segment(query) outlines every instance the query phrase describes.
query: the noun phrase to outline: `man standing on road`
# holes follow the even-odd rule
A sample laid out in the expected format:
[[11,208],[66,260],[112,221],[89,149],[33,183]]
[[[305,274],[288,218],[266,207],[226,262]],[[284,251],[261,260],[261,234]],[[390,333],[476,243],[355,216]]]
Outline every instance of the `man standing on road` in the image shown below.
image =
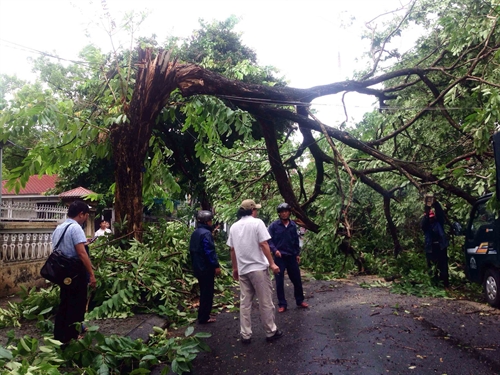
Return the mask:
[[197,212],[196,218],[197,222],[197,228],[191,236],[189,248],[194,274],[198,280],[200,289],[200,300],[198,312],[198,324],[214,323],[217,319],[209,317],[213,306],[214,288],[214,282],[215,276],[221,273],[220,267],[215,250],[215,246],[212,235],[212,227],[213,215],[211,211],[206,210],[202,210]]
[[247,198],[242,202],[238,211],[238,216],[242,218],[231,226],[227,243],[230,247],[234,280],[239,280],[240,288],[240,317],[241,343],[251,343],[252,330],[251,325],[251,310],[254,297],[258,297],[261,320],[266,333],[266,341],[271,342],[283,336],[283,332],[278,329],[275,323],[274,305],[272,299],[272,285],[268,269],[269,267],[275,274],[279,272],[279,267],[274,263],[267,240],[271,239],[263,221],[257,218],[258,210],[262,206]]
[[299,266],[300,260],[300,252],[298,228],[295,222],[290,219],[291,211],[291,207],[286,203],[280,203],[277,208],[277,212],[280,218],[269,225],[268,231],[272,238],[269,244],[277,265],[281,271],[275,276],[278,301],[278,312],[283,314],[287,309],[287,303],[284,290],[284,273],[286,268],[289,277],[294,286],[294,296],[296,301],[296,305],[301,308],[308,308],[308,304],[304,300],[304,296]]
[[55,317],[54,328],[54,338],[66,344],[72,339],[78,339],[79,333],[74,325],[83,322],[86,309],[87,299],[87,285],[96,288],[96,281],[91,261],[85,249],[85,245],[87,240],[81,225],[86,222],[89,214],[89,206],[82,201],[74,201],[69,207],[66,221],[58,226],[52,234],[52,243],[56,244],[60,241],[58,248],[65,256],[73,258],[78,258],[82,261],[83,266],[79,274],[69,282],[69,284],[60,286],[60,303]]

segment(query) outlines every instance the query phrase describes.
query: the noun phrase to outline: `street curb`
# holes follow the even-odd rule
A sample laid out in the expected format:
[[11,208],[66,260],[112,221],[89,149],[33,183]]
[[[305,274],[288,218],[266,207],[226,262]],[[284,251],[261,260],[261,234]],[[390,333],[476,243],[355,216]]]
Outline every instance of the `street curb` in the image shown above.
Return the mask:
[[[166,328],[168,324],[168,320],[162,318],[158,316],[154,316],[144,320],[134,328],[126,335],[133,340],[140,339],[145,343],[149,341],[151,332],[153,334],[153,327]],[[160,364],[160,365],[152,367],[150,374],[153,375],[160,375],[165,367],[168,365],[165,364]],[[170,370],[166,375],[177,375]],[[186,373],[188,375],[191,373]]]
[[162,318],[158,316],[154,316],[145,320],[139,324],[126,335],[133,340],[140,339],[146,344],[150,338],[149,334],[153,333],[153,327],[157,327],[164,328],[167,326],[168,322],[167,320]]

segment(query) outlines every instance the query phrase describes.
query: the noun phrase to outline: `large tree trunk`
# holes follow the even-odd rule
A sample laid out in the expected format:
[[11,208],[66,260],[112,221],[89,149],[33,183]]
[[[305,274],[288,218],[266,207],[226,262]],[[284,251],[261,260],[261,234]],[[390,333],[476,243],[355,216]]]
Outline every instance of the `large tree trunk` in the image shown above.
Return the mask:
[[137,139],[137,130],[139,127],[131,124],[116,126],[112,128],[111,137],[113,153],[115,162],[115,220],[120,223],[124,224],[126,220],[127,226],[121,226],[117,234],[121,236],[127,233],[132,237],[141,240],[142,236],[143,206],[142,194],[143,172],[143,164],[145,156],[144,150],[140,149],[140,145],[144,143]]
[[138,240],[142,240],[142,222],[143,210],[142,187],[144,168],[144,161],[147,155],[150,140],[154,123],[160,112],[166,104],[171,92],[176,88],[173,71],[175,64],[169,62],[170,54],[162,50],[154,59],[150,50],[139,50],[139,59],[135,85],[132,98],[128,107],[125,103],[125,112],[128,118],[128,122],[124,124],[113,124],[110,135],[115,163],[115,216],[118,223],[123,223],[126,216],[127,223],[118,231],[118,235],[130,234]]

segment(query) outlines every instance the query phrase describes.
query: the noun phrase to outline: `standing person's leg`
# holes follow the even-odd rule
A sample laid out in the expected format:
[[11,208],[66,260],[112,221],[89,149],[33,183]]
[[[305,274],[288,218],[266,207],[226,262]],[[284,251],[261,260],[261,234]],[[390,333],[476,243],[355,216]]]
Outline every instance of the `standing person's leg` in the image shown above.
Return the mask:
[[302,284],[300,270],[295,256],[286,256],[285,260],[287,271],[289,277],[294,286],[294,296],[296,301],[296,305],[299,306],[304,302],[304,296]]
[[278,300],[278,305],[280,308],[284,308],[286,310],[287,306],[287,302],[285,297],[284,284],[284,275],[286,267],[286,264],[283,258],[275,257],[275,261],[276,265],[280,268],[280,270],[279,274],[275,275],[276,284],[276,288]]
[[212,309],[213,305],[214,289],[214,272],[206,272],[198,275],[197,279],[198,278],[200,290],[200,299],[198,313],[198,322],[202,324],[209,322],[210,318],[210,313]]
[[240,327],[241,335],[243,340],[249,340],[252,335],[251,318],[251,314],[252,302],[255,294],[255,290],[249,277],[249,273],[244,275],[239,275],[240,293]]
[[54,337],[61,342],[66,343],[73,339],[77,339],[80,333],[74,323],[83,323],[86,309],[87,297],[87,284],[85,274],[80,274],[77,278],[73,279],[72,285],[61,287],[61,301],[63,301],[60,306],[61,310],[56,317],[56,321],[54,331]]
[[275,322],[275,307],[272,298],[272,282],[267,269],[260,271],[255,271],[250,273],[250,278],[255,290],[255,293],[259,301],[259,309],[262,323],[267,337],[271,337],[276,333],[277,329]]
[[57,312],[55,317],[54,326],[54,339],[66,344],[70,339],[66,339],[67,326],[66,321],[67,312],[69,307],[69,290],[65,287],[60,287],[60,301]]
[[449,287],[449,278],[448,265],[448,261],[447,248],[444,248],[439,252],[438,257],[438,262],[439,278],[443,283],[444,287]]
[[439,282],[438,273],[438,265],[437,254],[435,249],[433,249],[431,253],[426,253],[426,256],[428,268],[428,272],[431,279],[432,283],[436,284]]

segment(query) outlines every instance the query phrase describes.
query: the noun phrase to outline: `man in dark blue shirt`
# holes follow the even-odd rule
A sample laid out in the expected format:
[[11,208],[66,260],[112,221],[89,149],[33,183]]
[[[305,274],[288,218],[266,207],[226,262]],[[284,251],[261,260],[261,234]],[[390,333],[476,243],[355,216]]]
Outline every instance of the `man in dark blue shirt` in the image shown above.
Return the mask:
[[213,216],[211,211],[203,210],[198,212],[196,216],[197,222],[197,228],[191,236],[189,248],[194,274],[198,280],[200,289],[200,300],[198,312],[198,321],[200,324],[213,323],[217,319],[209,317],[213,306],[214,288],[214,281],[215,275],[220,275],[221,271],[215,250],[215,246],[212,235],[212,224]]
[[280,269],[280,273],[275,275],[278,300],[278,313],[286,312],[287,306],[284,289],[284,271],[287,270],[288,275],[294,286],[294,295],[297,307],[307,308],[308,304],[304,301],[304,297],[299,266],[300,260],[300,255],[299,236],[296,223],[290,219],[291,211],[291,207],[286,203],[282,203],[276,208],[280,219],[275,221],[269,226],[268,231],[272,238],[268,241],[276,263]]

